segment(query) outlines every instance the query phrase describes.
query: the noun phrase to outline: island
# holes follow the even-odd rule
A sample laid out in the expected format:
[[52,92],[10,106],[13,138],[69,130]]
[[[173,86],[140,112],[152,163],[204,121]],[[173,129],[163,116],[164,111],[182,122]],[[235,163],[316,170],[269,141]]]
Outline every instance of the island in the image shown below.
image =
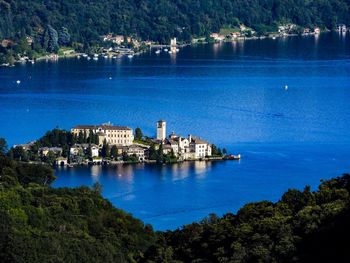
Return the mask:
[[44,163],[56,166],[65,166],[72,167],[76,165],[108,165],[128,163],[173,163],[187,161],[239,160],[242,156],[236,155],[228,154],[226,148],[221,149],[198,136],[189,135],[185,137],[178,135],[173,132],[167,136],[167,130],[166,121],[160,119],[156,124],[156,138],[144,136],[140,128],[133,129],[126,126],[116,126],[109,122],[98,125],[78,125],[74,127],[69,131],[57,129],[47,132],[43,137],[38,140],[23,144],[14,145],[9,151],[9,155],[15,160]]

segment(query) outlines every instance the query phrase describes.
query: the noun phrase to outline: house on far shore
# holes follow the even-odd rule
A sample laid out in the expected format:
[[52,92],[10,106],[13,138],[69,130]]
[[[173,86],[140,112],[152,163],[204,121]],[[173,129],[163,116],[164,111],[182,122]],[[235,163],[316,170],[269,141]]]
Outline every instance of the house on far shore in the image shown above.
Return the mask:
[[346,32],[347,30],[347,28],[345,24],[337,24],[336,27],[336,31],[339,32]]
[[216,41],[222,41],[226,38],[225,37],[224,35],[221,35],[217,33],[213,33],[209,36],[212,38]]
[[124,41],[124,36],[122,35],[114,35],[110,33],[110,34],[103,36],[103,41],[106,42],[110,42],[114,43],[118,45],[121,45]]

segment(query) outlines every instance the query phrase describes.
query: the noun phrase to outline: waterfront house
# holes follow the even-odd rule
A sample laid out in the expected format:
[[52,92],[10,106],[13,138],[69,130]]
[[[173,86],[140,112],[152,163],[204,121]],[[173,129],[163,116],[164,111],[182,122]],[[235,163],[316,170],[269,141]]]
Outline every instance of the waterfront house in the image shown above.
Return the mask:
[[193,137],[190,134],[189,136],[190,146],[191,152],[194,152],[194,155],[196,159],[200,158],[204,158],[208,156],[211,156],[211,145],[209,145],[209,143],[199,138]]
[[99,125],[78,125],[72,128],[71,131],[74,135],[79,136],[80,133],[85,133],[88,138],[91,132],[98,135],[99,141],[99,145],[102,145],[105,140],[109,145],[124,146],[129,146],[133,144],[134,137],[132,129],[128,127],[124,126],[114,126],[110,123]]
[[[81,156],[90,155],[90,157],[98,157],[99,155],[99,148],[97,145],[93,144],[89,144],[85,143],[86,144],[76,144],[70,148],[70,156],[72,157]],[[91,152],[88,151],[92,150],[91,151]]]
[[57,159],[56,157],[55,164],[55,165],[60,166],[67,166],[68,164],[68,159],[63,157],[58,157]]
[[145,152],[148,148],[147,147],[143,147],[136,145],[132,145],[127,148],[126,154],[129,156],[137,156],[139,161],[142,162],[145,160]]
[[213,33],[209,36],[212,38],[216,41],[220,41],[220,42],[224,40],[225,38],[225,36],[223,35],[221,35],[217,33]]
[[346,32],[347,30],[347,28],[345,24],[337,24],[336,27],[336,31],[339,32]]

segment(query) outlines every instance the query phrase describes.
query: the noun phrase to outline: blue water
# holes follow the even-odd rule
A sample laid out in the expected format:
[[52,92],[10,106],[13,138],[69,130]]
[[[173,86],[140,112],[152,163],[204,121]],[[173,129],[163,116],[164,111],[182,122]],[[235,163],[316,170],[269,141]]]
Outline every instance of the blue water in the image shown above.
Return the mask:
[[[195,134],[231,151],[242,154],[242,161],[188,163],[165,166],[139,165],[66,169],[57,170],[58,179],[53,186],[68,186],[91,185],[98,180],[104,187],[103,195],[118,207],[122,208],[158,229],[172,229],[195,220],[199,220],[212,212],[220,215],[230,211],[234,212],[246,202],[265,199],[276,201],[283,192],[292,187],[302,189],[307,183],[315,189],[321,178],[329,178],[350,171],[350,36],[327,34],[318,37],[293,38],[204,45],[183,48],[176,56],[163,53],[156,55],[153,51],[131,59],[89,61],[73,59],[61,60],[57,62],[41,62],[34,65],[19,65],[13,68],[0,68],[0,111],[2,118],[0,136],[6,138],[10,145],[29,141],[39,137],[47,130],[57,127],[68,129],[77,124],[100,123],[110,121],[115,124],[139,127],[149,136],[155,135],[155,122],[159,119],[167,120],[169,133],[174,130],[181,135]],[[16,80],[21,80],[21,84],[16,84]]]

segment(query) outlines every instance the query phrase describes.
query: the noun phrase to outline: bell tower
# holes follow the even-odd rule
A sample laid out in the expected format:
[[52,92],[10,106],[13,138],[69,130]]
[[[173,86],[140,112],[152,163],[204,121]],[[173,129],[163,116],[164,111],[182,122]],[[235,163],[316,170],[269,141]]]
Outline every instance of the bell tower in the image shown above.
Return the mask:
[[162,142],[165,138],[166,140],[166,122],[162,120],[159,120],[157,123],[157,138],[158,140],[162,140]]

